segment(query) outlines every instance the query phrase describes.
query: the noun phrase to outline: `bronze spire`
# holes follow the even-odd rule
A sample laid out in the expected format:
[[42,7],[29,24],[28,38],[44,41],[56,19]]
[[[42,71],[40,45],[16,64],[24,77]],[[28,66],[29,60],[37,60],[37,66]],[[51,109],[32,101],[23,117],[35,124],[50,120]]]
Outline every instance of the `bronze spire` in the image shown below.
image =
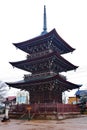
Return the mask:
[[43,32],[40,34],[43,35],[47,33],[47,25],[46,21],[47,23],[46,18],[46,6],[44,4],[44,11],[43,24]]

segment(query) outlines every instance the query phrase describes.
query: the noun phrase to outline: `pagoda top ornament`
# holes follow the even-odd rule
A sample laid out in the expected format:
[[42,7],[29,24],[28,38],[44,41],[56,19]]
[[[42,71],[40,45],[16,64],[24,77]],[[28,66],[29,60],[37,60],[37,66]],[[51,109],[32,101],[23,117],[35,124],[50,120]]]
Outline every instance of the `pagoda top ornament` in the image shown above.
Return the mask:
[[40,34],[43,35],[47,33],[47,26],[46,13],[46,6],[44,4],[44,10],[43,23],[43,32]]

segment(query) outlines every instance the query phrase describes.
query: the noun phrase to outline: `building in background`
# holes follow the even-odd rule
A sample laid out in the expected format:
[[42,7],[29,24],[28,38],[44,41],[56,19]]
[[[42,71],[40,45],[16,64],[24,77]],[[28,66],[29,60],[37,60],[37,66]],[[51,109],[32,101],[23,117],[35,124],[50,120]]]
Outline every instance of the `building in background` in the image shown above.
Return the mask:
[[16,99],[16,103],[19,104],[29,104],[29,93],[26,91],[19,91],[17,94]]
[[79,102],[79,98],[75,97],[69,97],[68,100],[68,104],[77,104]]

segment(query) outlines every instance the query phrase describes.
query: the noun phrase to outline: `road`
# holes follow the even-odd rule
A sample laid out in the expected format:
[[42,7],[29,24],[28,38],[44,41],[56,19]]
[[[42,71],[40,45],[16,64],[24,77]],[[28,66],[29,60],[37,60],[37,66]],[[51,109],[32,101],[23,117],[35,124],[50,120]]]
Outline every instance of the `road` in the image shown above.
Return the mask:
[[[10,119],[10,121],[6,122],[4,122],[4,123],[0,121],[0,130],[87,130],[87,116],[81,116],[77,118],[76,118],[61,120],[30,120],[32,121],[24,120],[18,120]],[[0,119],[1,121],[1,117]]]

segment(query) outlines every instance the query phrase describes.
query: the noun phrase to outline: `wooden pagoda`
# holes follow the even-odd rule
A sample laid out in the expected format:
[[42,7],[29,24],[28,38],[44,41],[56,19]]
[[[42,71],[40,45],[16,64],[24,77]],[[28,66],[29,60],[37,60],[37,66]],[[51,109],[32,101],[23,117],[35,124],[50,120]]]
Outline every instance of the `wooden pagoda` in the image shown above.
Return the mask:
[[70,82],[65,79],[67,78],[62,75],[61,76],[61,72],[66,72],[72,70],[77,70],[75,69],[79,67],[74,65],[62,57],[61,54],[65,54],[71,52],[72,52],[76,49],[73,48],[61,38],[58,34],[55,29],[54,29],[49,32],[47,32],[46,19],[46,8],[44,5],[44,21],[43,32],[39,36],[29,40],[22,42],[18,43],[14,43],[13,42],[14,46],[27,53],[27,57],[25,60],[16,62],[10,62],[11,65],[18,68],[29,72],[29,75],[24,75],[24,79],[20,81],[7,83],[9,86],[20,89],[29,91],[30,95],[30,104],[37,103],[54,103],[52,102],[58,103],[62,103],[62,92],[69,90],[75,89],[80,87],[82,85],[78,85]]

